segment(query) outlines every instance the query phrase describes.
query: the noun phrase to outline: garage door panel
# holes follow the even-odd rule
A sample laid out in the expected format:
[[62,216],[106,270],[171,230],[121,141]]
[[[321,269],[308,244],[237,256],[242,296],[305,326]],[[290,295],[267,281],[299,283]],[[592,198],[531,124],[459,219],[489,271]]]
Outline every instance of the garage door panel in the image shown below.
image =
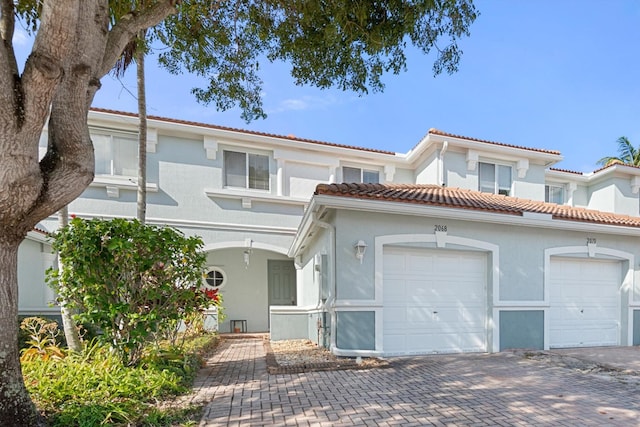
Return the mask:
[[406,315],[407,311],[405,307],[385,307],[385,314],[389,313],[389,315],[384,317],[384,326],[406,323],[407,320]]
[[619,262],[588,259],[552,258],[550,276],[550,302],[549,317],[550,347],[610,346],[619,344],[621,267]]
[[385,271],[401,271],[406,270],[405,257],[399,254],[389,253],[390,254],[385,254],[383,263],[383,267]]
[[[388,355],[472,351],[486,351],[486,254],[456,251],[441,251],[411,248],[384,248],[383,305],[383,352]],[[402,295],[393,288],[398,286],[403,288]]]
[[407,323],[411,323],[417,325],[421,327],[423,324],[427,328],[429,323],[433,323],[434,321],[431,307],[414,307],[410,306],[406,308],[406,315]]
[[419,274],[433,274],[436,269],[434,269],[433,261],[431,258],[423,256],[419,254],[409,255],[406,258],[405,267],[406,271]]

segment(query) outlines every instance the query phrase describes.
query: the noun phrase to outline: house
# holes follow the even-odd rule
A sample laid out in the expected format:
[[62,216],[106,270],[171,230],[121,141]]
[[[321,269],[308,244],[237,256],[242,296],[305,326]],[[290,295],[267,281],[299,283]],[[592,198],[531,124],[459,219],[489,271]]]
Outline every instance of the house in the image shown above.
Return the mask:
[[[456,135],[433,129],[407,154],[384,151],[150,116],[148,137],[147,222],[175,226],[186,234],[202,236],[207,254],[207,285],[221,289],[227,317],[220,331],[270,331],[272,339],[307,338],[331,348],[335,354],[351,356],[396,355],[447,352],[492,352],[516,347],[537,348],[640,344],[640,297],[636,283],[640,228],[640,169],[618,164],[587,174],[553,168],[563,158],[558,151],[506,144]],[[88,117],[96,152],[96,179],[68,210],[79,217],[135,217],[137,115],[93,108]],[[56,229],[57,221],[54,217],[42,222],[48,230]]]

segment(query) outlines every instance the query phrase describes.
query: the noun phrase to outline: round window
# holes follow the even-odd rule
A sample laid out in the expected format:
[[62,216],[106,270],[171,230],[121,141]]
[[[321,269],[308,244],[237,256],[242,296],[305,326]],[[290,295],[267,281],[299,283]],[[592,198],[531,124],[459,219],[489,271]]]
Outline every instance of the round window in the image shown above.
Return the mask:
[[226,276],[222,270],[218,268],[214,267],[209,269],[206,274],[204,280],[206,285],[211,288],[216,289],[223,287],[226,283]]

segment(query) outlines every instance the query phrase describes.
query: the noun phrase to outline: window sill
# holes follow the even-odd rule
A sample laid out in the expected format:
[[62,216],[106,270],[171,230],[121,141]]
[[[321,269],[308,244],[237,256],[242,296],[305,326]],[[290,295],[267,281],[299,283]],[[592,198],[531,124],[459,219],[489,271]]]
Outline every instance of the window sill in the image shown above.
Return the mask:
[[243,208],[252,208],[252,201],[255,201],[269,203],[295,205],[305,207],[309,204],[309,199],[294,198],[290,197],[273,195],[269,193],[253,192],[250,190],[241,191],[243,190],[219,189],[205,189],[205,194],[211,198],[220,198],[241,200]]
[[[138,177],[101,175],[95,175],[93,182],[89,185],[92,187],[101,187],[106,188],[108,197],[113,198],[119,197],[119,191],[124,190],[137,191],[138,187],[136,181]],[[158,185],[155,183],[147,183],[146,188],[147,192],[158,192]]]

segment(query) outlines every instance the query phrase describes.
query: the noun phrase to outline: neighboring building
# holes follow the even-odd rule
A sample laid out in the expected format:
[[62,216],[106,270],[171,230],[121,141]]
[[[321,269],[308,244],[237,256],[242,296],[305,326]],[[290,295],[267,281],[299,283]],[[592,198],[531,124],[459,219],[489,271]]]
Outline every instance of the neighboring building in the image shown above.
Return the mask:
[[20,244],[18,253],[19,307],[20,314],[25,316],[36,315],[58,316],[60,312],[59,308],[55,305],[55,295],[52,289],[45,284],[45,271],[55,265],[55,257],[52,251],[51,244],[46,232],[39,227],[28,233],[24,241]]
[[[495,351],[515,347],[539,348],[602,345],[630,345],[640,343],[640,295],[636,283],[636,259],[640,259],[637,238],[640,234],[640,169],[616,164],[587,175],[553,168],[562,158],[558,151],[522,147],[449,134],[433,129],[408,153],[402,154],[156,117],[149,117],[147,222],[175,226],[187,234],[202,236],[208,257],[208,284],[221,288],[227,317],[220,330],[270,331],[272,339],[309,338],[343,355],[383,355],[473,351]],[[96,178],[89,188],[68,209],[79,217],[135,217],[137,115],[96,109],[90,111],[89,122],[96,151]],[[58,223],[54,217],[42,223],[52,231]]]

